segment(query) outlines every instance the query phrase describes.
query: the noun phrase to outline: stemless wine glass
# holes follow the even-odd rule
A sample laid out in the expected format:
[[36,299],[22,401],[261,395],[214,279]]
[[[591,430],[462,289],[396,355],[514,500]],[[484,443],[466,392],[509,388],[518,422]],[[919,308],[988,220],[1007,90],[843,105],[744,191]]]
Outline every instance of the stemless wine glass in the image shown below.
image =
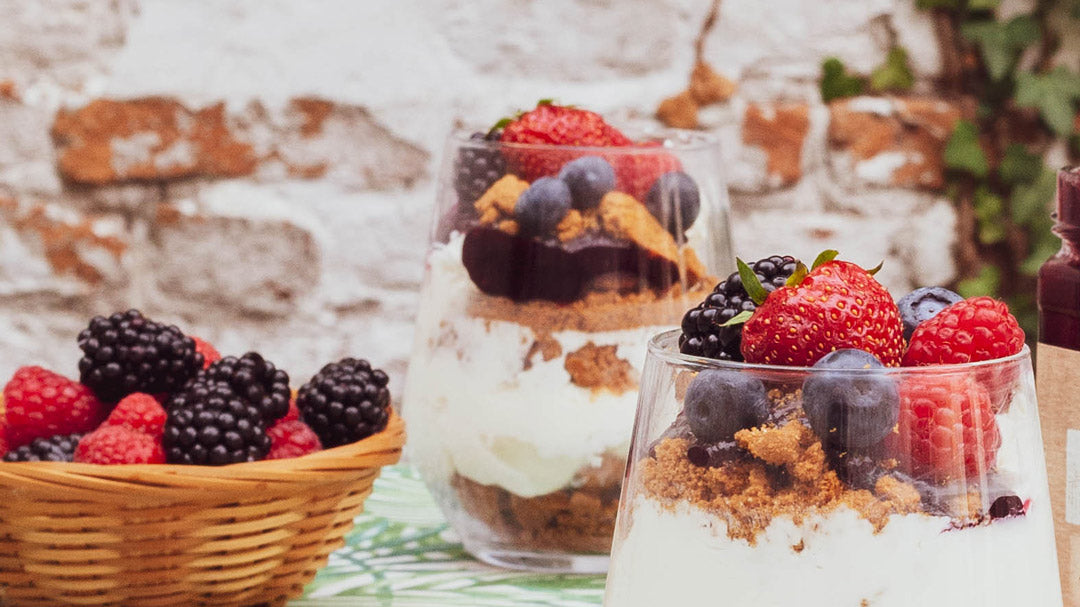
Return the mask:
[[718,605],[863,607],[1061,606],[1046,476],[1029,351],[995,361],[927,367],[838,369],[779,367],[713,360],[679,354],[677,330],[659,334],[650,342],[606,589],[605,607],[672,605]]
[[478,136],[452,135],[447,145],[403,406],[410,428],[410,454],[467,550],[481,560],[506,567],[548,571],[603,572],[606,567],[648,335],[679,323],[683,311],[703,299],[717,281],[715,272],[733,270],[728,223],[728,205],[716,138],[703,134],[670,130],[636,146],[605,147],[505,144]]

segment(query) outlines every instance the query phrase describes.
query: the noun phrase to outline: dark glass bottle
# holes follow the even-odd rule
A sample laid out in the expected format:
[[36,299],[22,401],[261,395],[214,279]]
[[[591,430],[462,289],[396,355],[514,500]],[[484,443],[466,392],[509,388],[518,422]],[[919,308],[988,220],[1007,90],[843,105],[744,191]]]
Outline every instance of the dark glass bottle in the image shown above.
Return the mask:
[[1041,267],[1038,281],[1039,341],[1036,360],[1039,407],[1045,449],[1065,607],[1080,607],[1080,560],[1073,556],[1080,543],[1080,401],[1076,398],[1080,387],[1080,167],[1061,170],[1058,175],[1054,233],[1062,239],[1061,250]]

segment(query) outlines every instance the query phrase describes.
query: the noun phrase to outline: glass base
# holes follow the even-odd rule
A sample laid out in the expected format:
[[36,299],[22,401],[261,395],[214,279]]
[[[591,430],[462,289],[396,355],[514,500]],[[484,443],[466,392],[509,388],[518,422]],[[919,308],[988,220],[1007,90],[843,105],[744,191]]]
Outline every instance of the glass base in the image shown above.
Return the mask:
[[479,549],[465,545],[466,550],[477,559],[485,563],[502,568],[524,571],[548,573],[577,574],[605,574],[608,570],[610,556],[605,554],[573,554],[554,552],[539,552],[485,548]]

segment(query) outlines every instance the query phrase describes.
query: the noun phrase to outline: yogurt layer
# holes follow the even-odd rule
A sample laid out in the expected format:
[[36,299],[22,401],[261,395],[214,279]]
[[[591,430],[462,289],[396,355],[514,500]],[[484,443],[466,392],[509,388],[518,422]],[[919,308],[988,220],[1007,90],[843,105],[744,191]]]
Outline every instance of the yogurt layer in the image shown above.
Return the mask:
[[455,234],[447,245],[432,251],[428,283],[422,295],[426,302],[417,321],[417,338],[405,388],[404,411],[409,423],[411,454],[426,471],[447,481],[454,472],[482,484],[497,485],[521,497],[536,497],[568,486],[581,469],[598,464],[605,453],[626,457],[637,401],[636,389],[617,394],[603,388],[590,389],[574,385],[564,366],[564,356],[591,342],[598,346],[616,346],[615,355],[639,369],[644,362],[647,340],[664,326],[645,326],[602,332],[554,331],[542,336],[558,343],[562,354],[549,360],[531,350],[539,337],[532,328],[511,322],[466,316],[469,299],[479,295],[460,260],[462,236]]
[[844,508],[794,524],[790,517],[775,518],[752,545],[746,540],[729,538],[724,521],[685,501],[669,509],[649,497],[637,496],[626,521],[619,521],[620,529],[630,526],[625,536],[616,539],[605,599],[605,607],[653,607],[661,605],[784,607],[985,607],[1025,605],[1033,607],[1060,607],[1062,603],[1057,574],[1048,496],[1032,498],[1027,514],[966,528],[950,528],[950,518],[923,514],[893,515],[879,532],[853,510]]

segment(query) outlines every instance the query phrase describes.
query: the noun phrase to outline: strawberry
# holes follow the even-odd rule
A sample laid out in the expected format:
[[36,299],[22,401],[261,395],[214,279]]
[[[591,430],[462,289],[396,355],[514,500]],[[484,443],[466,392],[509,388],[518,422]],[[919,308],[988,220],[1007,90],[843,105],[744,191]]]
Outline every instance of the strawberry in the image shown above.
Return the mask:
[[[548,100],[542,100],[535,108],[508,121],[501,122],[496,127],[503,127],[500,142],[510,144],[536,144],[558,146],[604,147],[631,145],[631,140],[613,127],[607,124],[599,114],[578,108],[556,105]],[[557,175],[565,163],[588,153],[578,150],[560,150],[516,149],[507,146],[505,153],[510,171],[529,182],[541,177]]]
[[1026,337],[1014,316],[1010,313],[1006,304],[989,297],[975,297],[952,304],[941,310],[938,314],[918,325],[912,334],[908,349],[903,358],[903,366],[977,362],[1010,356],[1021,351]]
[[47,438],[53,436],[88,432],[96,428],[105,416],[106,409],[88,387],[38,366],[20,367],[3,389],[5,409],[5,435],[9,448],[13,449],[30,443],[37,438]]
[[897,307],[889,293],[869,272],[850,262],[833,260],[836,251],[827,251],[818,257],[811,271],[800,265],[784,286],[769,293],[765,292],[751,269],[739,259],[740,277],[754,301],[761,302],[743,326],[741,352],[747,362],[779,365],[810,366],[832,351],[848,348],[860,349],[874,355],[886,366],[898,366],[903,350],[902,325]]
[[916,476],[943,482],[977,476],[993,467],[1001,438],[995,418],[990,396],[984,386],[971,375],[914,374],[904,380],[900,387],[900,411],[895,440],[895,451],[909,472]]
[[119,425],[105,425],[80,439],[73,458],[75,462],[99,464],[149,464],[166,463],[165,454],[160,440],[147,434]]
[[313,430],[303,422],[295,419],[287,420],[279,420],[279,421],[267,431],[272,443],[271,449],[265,459],[284,459],[297,457],[322,450],[321,442]]
[[203,355],[204,361],[202,369],[207,369],[212,363],[222,359],[221,355],[212,344],[194,336],[189,336],[194,341],[196,352]]
[[104,426],[124,426],[160,439],[163,434],[167,416],[166,412],[160,403],[153,396],[142,393],[133,393],[123,398],[116,406],[103,423]]

